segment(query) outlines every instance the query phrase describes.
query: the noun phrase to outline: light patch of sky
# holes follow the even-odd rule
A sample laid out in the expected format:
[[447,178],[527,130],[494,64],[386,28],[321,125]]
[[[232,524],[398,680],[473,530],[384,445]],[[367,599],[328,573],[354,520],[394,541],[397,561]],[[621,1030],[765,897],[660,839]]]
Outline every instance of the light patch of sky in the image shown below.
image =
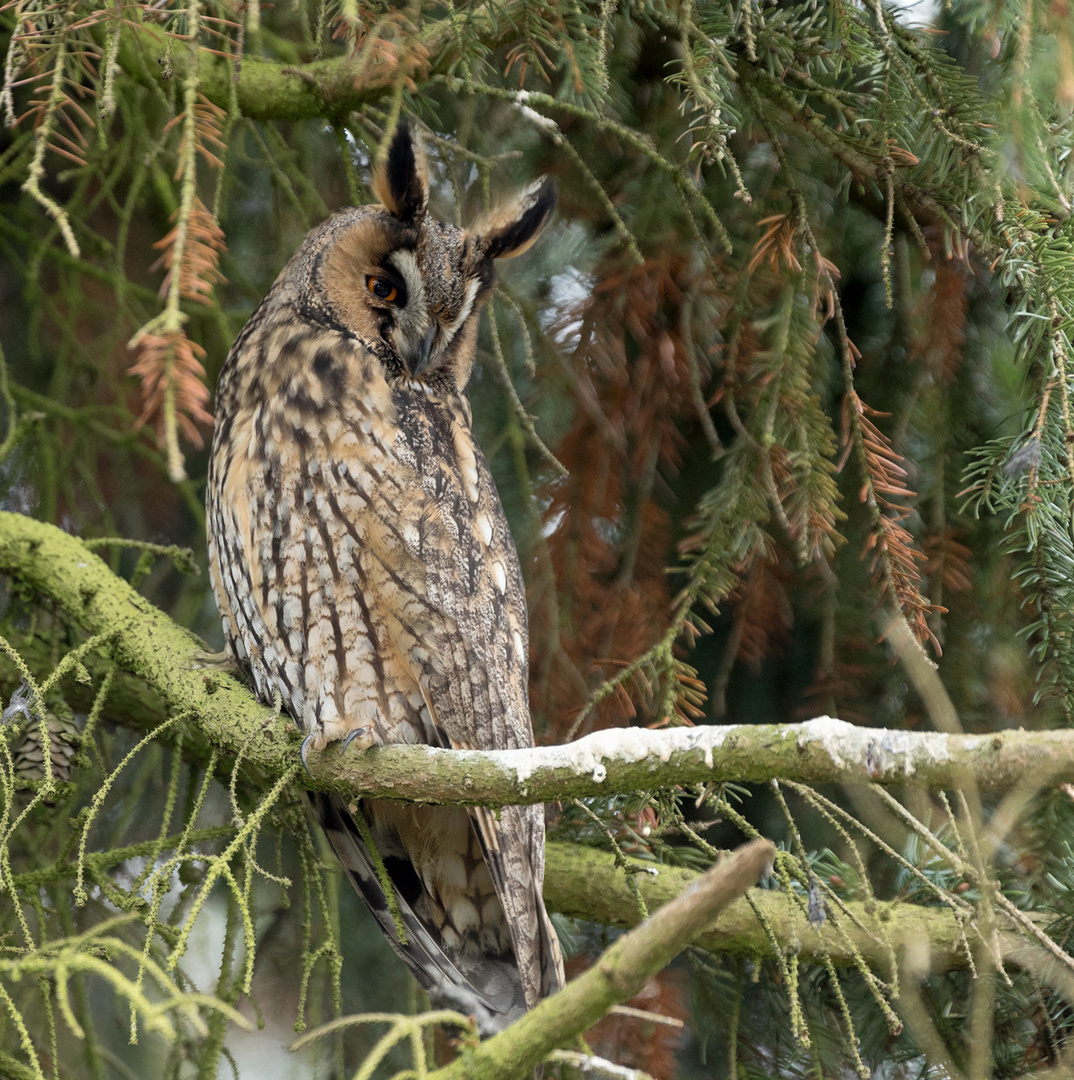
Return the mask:
[[553,276],[549,283],[549,304],[542,316],[546,324],[544,330],[550,332],[559,346],[568,352],[574,349],[580,340],[581,316],[563,318],[569,312],[579,312],[592,287],[591,277],[573,265],[568,265],[565,269]]
[[[319,1080],[327,1075],[330,1066],[316,1046],[291,1054],[287,1048],[295,1040],[293,1002],[289,997],[276,1007],[261,994],[263,1026],[259,1028],[252,1011],[243,1001],[238,1008],[251,1022],[248,1032],[230,1024],[226,1040],[229,1054],[239,1069],[239,1076],[254,1076],[269,1080]],[[213,895],[206,904],[194,925],[182,963],[183,975],[188,989],[212,995],[218,981],[222,954],[228,933],[226,902]],[[173,870],[157,917],[164,922],[182,897],[184,887],[177,872]],[[128,887],[145,871],[146,859],[126,860],[117,879]],[[121,913],[96,886],[89,892],[94,900]],[[226,1060],[221,1060],[217,1080],[232,1080],[232,1065]],[[240,943],[230,959],[235,969],[242,963],[243,951]],[[142,889],[149,900],[152,876]],[[158,859],[158,872],[166,860]],[[152,1054],[156,1043],[147,1051]]]
[[896,12],[900,23],[904,25],[931,25],[935,23],[938,17],[942,0],[904,0],[904,2],[892,5],[892,9]]
[[[345,139],[352,152],[352,159],[355,166],[363,171],[371,168],[371,160],[366,147],[356,139],[350,129],[345,127],[344,132]],[[324,131],[328,134],[334,134],[333,125],[326,125]]]
[[[330,1073],[330,1061],[317,1045],[292,1054],[287,1049],[297,1036],[294,1030],[294,998],[280,990],[297,986],[297,980],[282,980],[278,979],[266,985],[257,994],[263,1026],[258,1026],[259,1019],[243,998],[238,1007],[251,1024],[247,1031],[230,1024],[226,1036],[227,1049],[240,1077],[257,1077],[263,1080],[321,1080]],[[211,995],[216,988],[224,945],[227,939],[227,906],[225,900],[214,896],[209,899],[195,923],[182,964],[184,973],[192,988]],[[229,1061],[223,1058],[218,1065],[217,1080],[231,1080],[235,1074]],[[243,950],[240,943],[231,959],[234,971],[243,961]]]

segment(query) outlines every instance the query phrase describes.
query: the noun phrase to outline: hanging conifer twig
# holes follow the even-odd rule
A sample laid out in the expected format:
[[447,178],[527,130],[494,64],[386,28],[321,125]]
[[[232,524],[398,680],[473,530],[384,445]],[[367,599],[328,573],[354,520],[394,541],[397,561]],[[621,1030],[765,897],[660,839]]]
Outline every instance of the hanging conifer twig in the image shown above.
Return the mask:
[[939,644],[928,625],[927,618],[937,608],[923,597],[920,591],[921,574],[920,566],[927,560],[903,522],[911,511],[895,500],[915,498],[915,492],[905,486],[906,472],[902,459],[893,449],[889,440],[873,423],[869,415],[880,415],[865,405],[852,388],[845,397],[847,445],[857,445],[859,455],[864,461],[865,476],[861,493],[862,500],[873,509],[874,530],[867,540],[866,551],[871,553],[874,575],[881,584],[882,594],[899,606],[919,643],[929,640],[938,651]]
[[[226,113],[199,94],[196,65],[189,67],[184,86],[184,111],[171,122],[182,125],[175,179],[181,182],[179,206],[172,217],[176,224],[165,237],[153,246],[163,251],[154,267],[164,266],[166,273],[161,289],[166,309],[137,332],[128,345],[139,354],[129,373],[140,377],[143,406],[137,425],[154,422],[166,450],[169,476],[175,483],[186,478],[179,433],[199,447],[203,442],[197,425],[209,425],[213,421],[208,409],[209,396],[203,364],[205,350],[185,335],[186,318],[179,307],[181,298],[211,306],[214,287],[225,280],[218,267],[221,254],[227,249],[223,231],[197,195],[197,162],[199,155],[211,169],[223,169],[223,162],[216,151],[224,149],[223,124]],[[195,4],[188,13],[188,36],[195,49],[198,29],[198,8]]]

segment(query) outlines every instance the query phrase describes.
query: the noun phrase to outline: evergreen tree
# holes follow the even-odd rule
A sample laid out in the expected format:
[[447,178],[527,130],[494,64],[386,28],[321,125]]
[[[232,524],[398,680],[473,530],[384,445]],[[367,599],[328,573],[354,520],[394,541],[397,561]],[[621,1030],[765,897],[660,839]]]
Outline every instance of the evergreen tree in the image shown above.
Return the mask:
[[[593,1049],[654,1076],[1015,1076],[1070,1065],[1074,793],[1074,432],[1071,336],[1074,325],[1074,25],[1069,5],[950,0],[935,17],[872,0],[386,3],[20,0],[0,6],[0,297],[0,570],[7,584],[0,625],[0,1076],[423,1075],[431,1018],[330,1025],[346,1014],[422,1013],[415,990],[341,880],[302,809],[301,784],[421,794],[440,781],[415,758],[320,763],[306,779],[287,717],[270,716],[229,676],[193,666],[194,639],[218,648],[222,637],[205,570],[203,492],[213,384],[229,345],[307,230],[339,207],[373,201],[368,172],[384,137],[405,115],[429,147],[437,213],[461,222],[542,173],[557,178],[560,207],[537,247],[503,271],[483,325],[472,395],[475,429],[493,468],[528,575],[534,727],[548,745],[609,728],[671,730],[669,736],[608,735],[609,764],[567,751],[561,772],[465,774],[485,800],[557,799],[546,893],[576,971],[744,838],[777,842],[773,876],[730,906],[634,1003],[671,1023],[614,1014],[589,1036]],[[297,1058],[257,1065],[258,1048],[325,1024]],[[711,735],[704,762],[672,729],[731,724]],[[498,1072],[465,1043],[460,1075],[527,1075],[529,1067]],[[446,800],[464,775],[442,762]]]

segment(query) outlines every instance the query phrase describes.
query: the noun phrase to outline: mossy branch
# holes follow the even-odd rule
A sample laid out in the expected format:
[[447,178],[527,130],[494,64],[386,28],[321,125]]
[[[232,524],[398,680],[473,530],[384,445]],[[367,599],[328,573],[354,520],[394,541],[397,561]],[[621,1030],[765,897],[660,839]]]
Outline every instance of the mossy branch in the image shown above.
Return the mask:
[[[936,971],[961,970],[968,966],[966,920],[950,907],[921,905],[904,901],[843,901],[821,925],[810,924],[807,906],[784,891],[757,889],[727,905],[712,926],[693,940],[695,946],[716,953],[760,960],[776,958],[772,940],[765,930],[765,923],[774,929],[780,943],[793,942],[801,963],[823,962],[827,958],[837,967],[855,968],[862,959],[878,971],[890,972],[892,953],[915,969]],[[601,924],[627,928],[638,924],[642,918],[633,889],[636,885],[647,908],[654,911],[697,883],[702,876],[698,871],[627,858],[625,870],[610,853],[573,844],[549,842],[544,895],[551,910]],[[1004,955],[1016,956],[1027,944],[1018,933],[1001,932],[997,944]]]
[[[1009,790],[1028,775],[1049,776],[1053,781],[1074,780],[1074,731],[1015,731],[962,735],[861,728],[827,717],[797,724],[682,728],[659,731],[632,729],[599,732],[568,745],[519,751],[453,752],[418,746],[385,747],[344,755],[336,748],[311,758],[311,776],[300,781],[315,789],[446,804],[499,804],[528,803],[696,783],[787,779],[810,783],[845,782],[905,783],[909,779],[934,789],[954,785],[971,773],[982,790]],[[299,736],[292,722],[257,702],[239,681],[222,672],[196,667],[200,642],[147,601],[76,538],[54,527],[17,514],[0,513],[0,571],[58,605],[89,634],[110,633],[110,656],[121,671],[146,682],[167,713],[185,712],[197,738],[233,758],[242,746],[244,762],[276,780],[293,766]],[[160,723],[161,710],[132,708],[129,715],[115,718],[143,730]],[[136,683],[125,681],[129,700],[137,703]]]
[[[419,747],[387,747],[343,758],[335,749],[311,761],[314,776],[294,781],[353,797],[357,792],[430,802],[488,804],[541,801],[725,779],[797,778],[809,782],[847,780],[947,784],[961,770],[971,770],[982,787],[1010,788],[1026,775],[1074,778],[1074,732],[1016,732],[962,736],[863,729],[824,717],[804,724],[684,729],[656,732],[632,729],[597,733],[568,746],[514,752],[454,753]],[[109,658],[85,657],[91,679],[100,664],[118,666],[108,703],[110,719],[141,730],[157,727],[166,716],[185,712],[183,751],[204,760],[214,747],[234,760],[241,749],[244,766],[267,786],[293,769],[299,736],[290,721],[256,702],[246,688],[228,675],[195,667],[200,643],[137,593],[77,538],[31,518],[0,512],[0,571],[20,587],[15,595],[41,594],[91,635],[108,634]],[[887,963],[892,945],[927,942],[928,965],[942,969],[965,966],[964,932],[950,908],[925,909],[913,904],[848,903],[842,926],[813,928],[795,897],[774,891],[750,896],[781,940],[799,942],[805,956],[829,957],[834,964]],[[638,902],[630,881],[611,855],[571,845],[549,844],[546,892],[553,909],[622,927],[637,921]],[[771,953],[771,941],[752,906],[732,903],[699,944],[718,951],[760,956]],[[692,871],[638,862],[631,877],[649,910],[659,907],[697,881]],[[40,639],[30,638],[19,649],[37,675],[46,675],[56,660]],[[0,667],[0,686],[9,691],[19,682],[13,663]],[[66,691],[73,697],[93,690],[70,678]]]
[[[233,98],[239,114],[249,120],[272,123],[319,119],[335,121],[389,96],[399,81],[399,59],[390,49],[383,56],[364,50],[360,55],[346,54],[300,63],[244,54],[237,73],[232,59],[207,49],[197,50],[193,62],[184,50],[170,51],[167,37],[155,26],[127,23],[119,37],[118,64],[128,77],[144,84],[158,86],[165,76],[184,79],[191,63],[197,64],[196,82],[201,93],[220,108],[228,108]],[[860,179],[880,185],[885,159],[830,127],[825,118],[795,96],[778,77],[755,63],[741,65],[737,78],[753,87],[769,107],[785,113]],[[515,91],[505,87],[476,85],[453,75],[458,63],[456,26],[450,18],[428,21],[414,40],[408,55],[421,58],[411,75],[418,84],[443,79],[458,93],[474,90],[522,104]],[[610,118],[544,95],[528,95],[525,100],[552,109],[559,109],[613,130],[656,165],[670,170],[668,174],[688,198],[693,196],[680,169],[668,166],[639,135]],[[961,217],[944,199],[940,192],[901,179],[893,183],[894,201],[904,213],[925,221],[952,224]],[[512,5],[494,15],[490,9],[480,7],[468,15],[470,31],[475,32],[486,50],[493,51],[516,33]],[[1002,250],[983,233],[962,223],[962,229],[986,258],[994,258]],[[731,242],[706,203],[702,208],[728,250]]]
[[[240,114],[249,120],[275,122],[346,117],[349,113],[390,94],[399,79],[398,58],[372,53],[364,58],[349,54],[301,63],[288,63],[244,53],[237,84],[232,86],[236,72],[232,59],[202,48],[196,55],[198,90],[217,106],[227,109],[233,93]],[[118,55],[120,65],[128,75],[142,83],[160,83],[163,71],[182,79],[190,62],[183,49],[169,52],[166,38],[156,27],[127,24],[122,33]],[[434,20],[414,38],[410,52],[415,56],[438,58],[446,71],[455,62],[455,29],[451,19]],[[476,11],[469,18],[489,46],[494,48],[498,34],[508,35],[511,25],[509,19],[493,20],[489,14]],[[415,71],[418,76],[436,73],[437,60],[431,60],[428,72]]]

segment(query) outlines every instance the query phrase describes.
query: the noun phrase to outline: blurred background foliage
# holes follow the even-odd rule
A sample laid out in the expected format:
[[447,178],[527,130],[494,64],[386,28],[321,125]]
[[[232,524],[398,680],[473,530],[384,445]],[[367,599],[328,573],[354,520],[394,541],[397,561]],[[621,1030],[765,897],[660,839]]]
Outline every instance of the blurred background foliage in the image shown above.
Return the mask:
[[[484,322],[472,392],[476,431],[494,470],[529,579],[534,727],[550,743],[618,724],[798,721],[821,713],[872,726],[930,728],[936,706],[893,660],[884,629],[894,618],[934,663],[966,730],[1065,726],[1074,706],[1074,467],[1069,365],[1074,299],[1071,130],[1074,30],[1067,1],[948,0],[941,10],[844,1],[601,0],[196,2],[17,1],[0,6],[4,74],[0,139],[0,335],[5,423],[0,452],[0,505],[98,541],[114,569],[215,649],[222,640],[205,570],[203,494],[212,387],[230,343],[308,229],[341,206],[370,201],[368,171],[384,133],[406,114],[428,141],[438,215],[462,223],[539,173],[558,179],[559,213],[536,247],[505,268]],[[0,946],[0,1074],[22,1076],[352,1075],[376,1037],[352,1030],[294,1060],[278,1056],[292,1026],[386,1005],[413,1010],[415,993],[291,801],[220,784],[176,742],[139,741],[110,703],[111,669],[80,652],[39,702],[18,697],[20,660],[42,679],[85,640],[66,613],[12,590],[0,626],[8,656]],[[1001,970],[981,938],[966,946],[973,970],[922,978],[798,966],[791,942],[777,963],[693,955],[651,988],[649,1008],[685,1024],[601,1029],[593,1045],[660,1078],[713,1076],[1018,1075],[1061,1060],[1072,1000],[1038,970]],[[990,920],[992,893],[1046,919],[1063,964],[1074,876],[1069,792],[1039,791],[973,885],[887,810],[825,791],[862,831],[803,793],[761,787],[645,794],[562,808],[559,836],[699,866],[755,830],[786,842],[775,884],[833,912],[839,898],[902,897]],[[907,791],[903,803],[928,832],[962,851],[995,808]],[[130,985],[92,973],[85,956],[119,959],[133,948]],[[241,1033],[194,989],[267,1025],[263,1035]],[[594,955],[607,931],[562,924],[577,956]],[[254,813],[262,830],[234,848],[235,827]],[[90,888],[73,893],[81,846]],[[230,888],[208,893],[222,860]]]

